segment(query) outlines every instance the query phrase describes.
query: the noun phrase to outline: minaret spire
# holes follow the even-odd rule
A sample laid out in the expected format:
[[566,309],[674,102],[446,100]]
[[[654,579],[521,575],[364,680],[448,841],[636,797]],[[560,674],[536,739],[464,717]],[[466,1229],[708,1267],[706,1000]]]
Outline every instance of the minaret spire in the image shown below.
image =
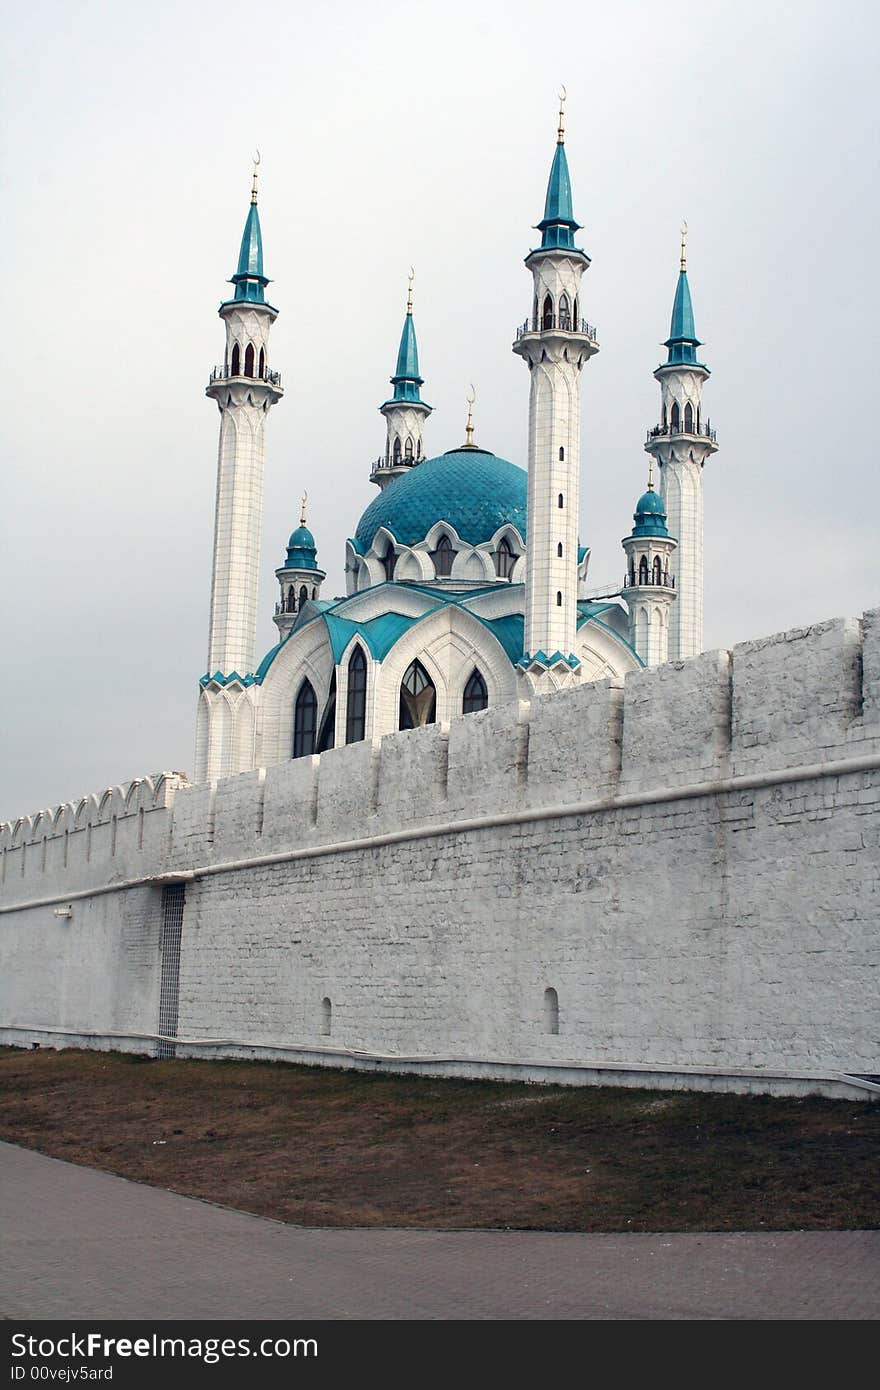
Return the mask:
[[411,266],[408,278],[406,310],[394,375],[390,378],[394,394],[379,407],[387,422],[386,453],[374,463],[370,479],[382,488],[407,469],[419,463],[423,457],[422,428],[432,408],[421,400],[420,390],[424,380],[420,375],[418,351],[413,314],[413,287],[415,272]]
[[702,391],[711,371],[696,355],[702,344],[697,337],[687,267],[687,222],[682,222],[679,272],[673,304],[669,336],[665,342],[667,360],[653,372],[661,388],[661,417],[659,425],[649,431],[645,447],[658,466],[660,491],[667,513],[669,528],[678,541],[677,553],[670,555],[676,598],[669,614],[668,659],[682,660],[703,650],[703,480],[705,463],[717,449],[715,432],[702,417]]
[[[253,738],[235,724],[239,717],[254,719],[249,693],[254,668],[258,606],[264,460],[264,430],[269,408],[283,397],[279,374],[268,367],[269,334],[279,311],[265,301],[264,291],[270,280],[264,275],[262,238],[256,198],[258,155],[254,162],[251,196],[236,272],[232,277],[234,296],[218,309],[226,330],[225,362],[214,368],[205,394],[217,402],[220,420],[209,647],[206,674],[202,677],[197,733],[196,780],[204,781],[252,767]],[[213,704],[232,688],[240,693],[234,718],[213,719]]]
[[551,689],[580,679],[580,660],[577,654],[578,525],[580,452],[580,372],[585,362],[599,350],[594,330],[580,317],[581,279],[591,260],[573,241],[580,226],[574,218],[570,178],[564,142],[564,88],[560,100],[557,140],[548,181],[543,218],[537,227],[542,233],[541,247],[530,252],[525,262],[533,276],[532,315],[519,330],[512,350],[523,358],[530,370],[526,583],[524,652],[518,664],[531,690]]
[[473,449],[477,447],[474,442],[473,407],[476,400],[476,390],[471,382],[470,389],[470,393],[466,399],[467,403],[466,438],[464,446],[465,449]]

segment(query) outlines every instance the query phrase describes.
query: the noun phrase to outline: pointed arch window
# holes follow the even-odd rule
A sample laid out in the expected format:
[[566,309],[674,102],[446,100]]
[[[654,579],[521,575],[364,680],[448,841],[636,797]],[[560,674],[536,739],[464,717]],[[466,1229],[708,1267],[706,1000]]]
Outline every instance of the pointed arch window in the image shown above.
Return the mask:
[[288,612],[294,612],[296,608],[295,591],[294,587],[291,583],[288,588],[286,608]]
[[399,729],[408,729],[422,727],[435,722],[436,712],[436,689],[428,673],[418,660],[414,660],[407,669],[401,682],[399,706]]
[[446,577],[451,576],[454,558],[454,552],[449,536],[441,535],[436,548],[431,554],[435,568],[435,572],[438,577]]
[[559,493],[557,503],[558,509],[564,509],[564,497],[562,493]]
[[684,431],[689,434],[693,433],[694,415],[692,404],[688,401],[685,406],[684,417]]
[[499,544],[494,557],[496,574],[500,578],[510,580],[516,559],[514,551],[507,537],[503,537]]
[[563,555],[563,545],[560,541],[557,546],[557,557],[562,559]]
[[308,590],[306,585],[301,585],[299,592],[299,607],[302,608],[303,604],[308,601]]
[[399,465],[401,460],[401,445],[399,437],[395,437],[392,455],[394,466]]
[[560,446],[559,451],[558,457],[560,462],[565,460],[565,450],[563,446]]
[[579,301],[576,296],[574,300],[573,317],[573,330],[577,332],[579,329]]
[[265,379],[265,351],[264,347],[261,347],[259,357],[259,375],[260,379]]
[[404,449],[404,456],[407,463],[411,464],[413,460],[413,442],[411,437],[407,437]]
[[680,425],[680,412],[678,402],[673,402],[671,410],[671,418],[670,416],[671,429],[676,432],[679,431]]
[[571,320],[569,302],[567,295],[563,293],[560,298],[559,303],[559,328],[565,331],[570,331],[571,327]]
[[245,358],[244,375],[251,378],[254,376],[255,356],[254,344],[248,343],[245,353]]
[[486,683],[480,671],[475,668],[464,688],[462,708],[463,714],[482,711],[488,707],[488,695]]
[[332,749],[335,745],[336,702],[337,688],[336,673],[334,669],[331,679],[327,702],[321,722],[316,751],[319,753]]
[[305,678],[300,688],[295,702],[294,723],[293,759],[311,755],[315,750],[317,727],[317,699],[311,683]]
[[640,585],[645,585],[648,583],[649,571],[647,556],[642,555],[639,561],[638,581]]
[[652,581],[654,585],[662,585],[663,579],[661,556],[655,556],[652,565]]
[[231,361],[231,375],[236,376],[240,375],[240,345],[236,341],[233,346]]
[[394,578],[394,573],[397,556],[393,547],[390,544],[382,559],[382,565],[386,581],[390,581]]
[[349,660],[347,682],[346,743],[350,744],[364,740],[366,729],[366,706],[367,664],[363,649],[356,645]]
[[417,442],[416,455],[416,459],[420,460],[422,456],[422,443],[420,438]]
[[542,328],[545,330],[553,328],[553,303],[551,295],[548,293],[545,298],[543,305],[542,316]]
[[563,603],[563,596],[562,591],[557,591],[556,598],[556,606],[561,607]]

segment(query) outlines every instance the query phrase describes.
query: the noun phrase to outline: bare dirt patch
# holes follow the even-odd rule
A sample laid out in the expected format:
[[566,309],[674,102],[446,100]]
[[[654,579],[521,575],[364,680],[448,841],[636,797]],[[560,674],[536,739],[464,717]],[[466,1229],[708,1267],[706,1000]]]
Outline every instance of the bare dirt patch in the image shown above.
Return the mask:
[[691,1231],[877,1228],[880,1222],[880,1106],[858,1102],[515,1085],[404,1077],[247,1062],[156,1061],[96,1052],[0,1049],[0,1138],[71,1161],[288,1222],[322,1226],[498,1227],[575,1231]]

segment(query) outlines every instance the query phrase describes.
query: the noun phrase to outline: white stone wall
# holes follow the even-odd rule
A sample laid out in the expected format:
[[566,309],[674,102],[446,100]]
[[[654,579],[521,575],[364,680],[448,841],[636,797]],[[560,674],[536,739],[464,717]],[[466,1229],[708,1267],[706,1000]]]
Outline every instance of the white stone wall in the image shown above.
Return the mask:
[[[256,771],[205,786],[162,784],[171,790],[113,793],[1,828],[2,1026],[54,1028],[59,1035],[124,1032],[155,1019],[159,893],[146,884],[73,900],[70,920],[52,916],[59,894],[130,884],[133,878],[189,870],[180,978],[180,1036],[261,1048],[356,1049],[372,1054],[562,1064],[877,1073],[878,853],[880,846],[880,614],[879,609],[860,621],[838,620],[544,697]],[[544,1033],[542,998],[548,986],[559,991],[559,1034]],[[331,1039],[319,1031],[323,998],[334,1002]]]

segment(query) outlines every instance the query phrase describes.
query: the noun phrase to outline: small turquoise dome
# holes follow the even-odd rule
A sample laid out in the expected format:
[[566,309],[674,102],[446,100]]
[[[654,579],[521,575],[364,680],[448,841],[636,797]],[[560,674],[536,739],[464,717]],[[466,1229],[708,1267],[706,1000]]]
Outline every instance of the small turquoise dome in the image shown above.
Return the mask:
[[654,535],[664,537],[669,535],[666,523],[666,509],[662,498],[654,491],[653,487],[649,487],[637,503],[634,518],[635,525],[632,532],[632,536],[647,536]]
[[287,549],[286,568],[316,569],[316,545],[311,532],[305,526],[301,525],[290,536]]
[[526,540],[527,475],[524,470],[486,450],[475,448],[461,448],[421,462],[389,484],[362,514],[355,535],[355,543],[361,554],[368,550],[378,529],[384,526],[402,545],[413,545],[423,541],[436,522],[445,521],[453,527],[461,539],[472,546],[488,542],[504,523],[512,525]]

